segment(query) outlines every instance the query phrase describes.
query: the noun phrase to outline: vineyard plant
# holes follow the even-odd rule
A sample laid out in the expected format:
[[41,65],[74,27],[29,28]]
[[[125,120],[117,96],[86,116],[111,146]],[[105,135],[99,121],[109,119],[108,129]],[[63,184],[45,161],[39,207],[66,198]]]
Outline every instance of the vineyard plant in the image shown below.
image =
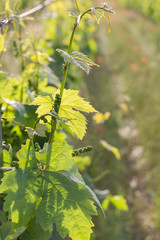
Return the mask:
[[[100,19],[105,16],[109,25],[109,16],[114,11],[105,3],[100,6],[92,6],[81,11],[81,7],[76,0],[69,3],[70,7],[73,11],[69,15],[67,21],[73,25],[69,38],[60,39],[64,31],[69,31],[69,27],[61,26],[54,40],[54,46],[47,46],[52,34],[47,33],[41,40],[31,35],[27,36],[24,29],[35,23],[30,15],[41,10],[52,2],[54,8],[64,7],[62,1],[54,6],[54,1],[47,0],[36,9],[19,14],[10,7],[9,0],[5,4],[4,15],[1,21],[0,49],[2,58],[4,54],[7,59],[7,48],[12,48],[13,55],[9,64],[8,69],[12,68],[12,60],[20,70],[20,74],[16,77],[8,73],[2,62],[2,66],[5,70],[0,72],[0,106],[1,110],[0,139],[0,233],[0,239],[5,240],[23,239],[34,240],[61,239],[90,240],[93,226],[92,216],[97,214],[97,207],[101,209],[105,217],[104,208],[107,208],[109,201],[118,206],[115,198],[111,194],[102,206],[93,189],[85,183],[75,163],[77,157],[92,150],[91,145],[76,149],[67,141],[69,135],[74,136],[82,140],[86,133],[87,120],[83,113],[96,113],[97,111],[90,103],[80,96],[80,91],[71,89],[74,83],[66,83],[69,66],[74,65],[89,74],[92,66],[99,67],[86,54],[78,51],[81,44],[76,37],[77,32],[82,26],[84,33],[81,38],[87,38],[86,26],[92,17],[98,24]],[[61,76],[56,76],[50,67],[55,63],[62,74],[62,80],[60,81]],[[119,158],[117,149],[103,142],[104,146],[109,149]],[[123,198],[119,198],[123,209],[127,209]],[[89,48],[94,51],[94,42],[90,41]],[[74,69],[72,78],[76,79],[77,70]],[[56,18],[63,18],[63,12],[61,16],[57,15]],[[46,25],[50,26],[50,22],[46,20]],[[52,58],[53,52],[57,58]],[[86,48],[82,41],[82,48]],[[110,32],[110,24],[108,27],[108,32]],[[40,23],[36,23],[39,29]],[[10,36],[10,41],[6,42]]]

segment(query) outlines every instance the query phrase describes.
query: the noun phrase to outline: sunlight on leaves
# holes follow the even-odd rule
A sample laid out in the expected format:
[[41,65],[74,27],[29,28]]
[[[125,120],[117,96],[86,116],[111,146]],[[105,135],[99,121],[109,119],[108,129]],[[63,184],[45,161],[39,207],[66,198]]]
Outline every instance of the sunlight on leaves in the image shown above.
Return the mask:
[[[85,117],[84,116],[80,111],[89,113],[96,112],[97,112],[90,104],[90,103],[86,101],[78,95],[79,91],[75,90],[67,89],[69,90],[65,89],[64,90],[60,107],[59,111],[59,115],[61,118],[65,118],[70,120],[67,124],[70,129],[76,134],[78,138],[82,140],[86,132],[86,126],[87,122]],[[58,91],[54,94],[59,93],[59,90],[56,90]]]

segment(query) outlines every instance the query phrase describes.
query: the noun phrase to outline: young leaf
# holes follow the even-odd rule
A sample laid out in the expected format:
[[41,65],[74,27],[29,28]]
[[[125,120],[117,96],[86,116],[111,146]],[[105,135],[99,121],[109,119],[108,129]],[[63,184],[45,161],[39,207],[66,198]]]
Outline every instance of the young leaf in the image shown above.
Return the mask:
[[92,8],[91,9],[91,15],[92,13],[98,24],[99,24],[101,18],[104,17],[104,10],[100,9],[95,9],[94,7]]
[[81,239],[90,240],[90,234],[92,231],[91,227],[93,226],[90,215],[95,215],[97,212],[92,200],[88,200],[92,196],[83,184],[71,180],[60,172],[48,172],[44,171],[44,175],[48,180],[48,184],[47,188],[37,209],[36,217],[36,221],[42,226],[45,231],[52,228],[53,223],[56,223],[56,227],[62,238],[65,238],[67,234],[74,240],[83,240]]
[[65,52],[60,49],[55,50],[58,52],[59,52],[64,59],[65,62],[69,61],[70,62],[83,70],[84,70],[88,75],[91,69],[91,66],[95,65],[96,66],[100,66],[96,64],[91,60],[84,54],[83,53],[75,52],[75,51],[70,54],[72,55],[70,55],[66,52]]
[[63,95],[59,111],[59,116],[62,118],[66,118],[70,120],[68,123],[69,128],[76,134],[79,139],[82,139],[84,136],[86,132],[86,119],[82,113],[80,111],[89,113],[92,112],[97,112],[90,104],[90,103],[85,101],[84,99],[79,96],[78,95],[79,91],[75,90],[67,89],[69,90],[64,89]]

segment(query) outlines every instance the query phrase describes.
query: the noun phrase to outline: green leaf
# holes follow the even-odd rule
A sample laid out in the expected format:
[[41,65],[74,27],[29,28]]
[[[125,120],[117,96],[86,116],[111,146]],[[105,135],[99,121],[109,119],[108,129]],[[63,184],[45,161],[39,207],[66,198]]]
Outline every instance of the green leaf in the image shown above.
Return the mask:
[[4,211],[8,211],[9,213],[9,219],[12,219],[13,227],[13,229],[17,229],[19,227],[26,226],[32,217],[34,216],[37,204],[37,202],[39,199],[41,195],[39,188],[40,188],[41,184],[37,179],[36,172],[35,174],[31,173],[27,168],[24,172],[22,169],[17,169],[19,170],[6,172],[2,180],[2,184],[0,186],[0,193],[4,193],[7,194],[4,205]]
[[70,172],[66,171],[61,171],[67,178],[77,183],[79,183],[83,185],[84,185],[84,186],[89,192],[95,201],[102,211],[104,215],[105,215],[102,207],[96,195],[91,189],[88,185],[86,185],[84,181],[82,181],[79,179],[74,175]]
[[29,223],[27,229],[19,238],[19,240],[46,240],[50,239],[52,233],[51,229],[49,232],[49,230],[45,231],[44,230],[39,223],[36,223],[36,219],[34,217]]
[[35,112],[37,108],[33,105],[32,106],[27,104],[22,104],[21,102],[8,99],[3,97],[2,99],[8,104],[14,108],[15,110],[15,118],[14,120],[24,125],[29,127],[33,127],[36,119],[37,119],[36,116]]
[[39,162],[43,165],[46,170],[51,171],[67,170],[71,170],[73,168],[74,164],[74,162],[72,158],[72,151],[73,151],[71,146],[65,143],[59,142],[55,141],[57,142],[49,143],[51,144],[45,143],[43,148],[40,152],[36,152],[36,156]]
[[38,114],[38,118],[39,117],[44,114],[48,112],[50,112],[50,111],[52,108],[53,104],[53,100],[48,96],[39,96],[37,97],[36,97],[32,103],[29,104],[32,105],[40,105],[37,110],[36,113]]
[[10,167],[12,162],[12,149],[10,145],[9,147],[9,151],[8,151],[5,149],[3,150],[2,155],[2,166],[0,167]]
[[96,66],[100,66],[96,64],[85,55],[86,54],[80,53],[75,51],[70,54],[72,55],[70,55],[66,52],[65,52],[60,49],[55,50],[58,52],[59,52],[64,59],[65,62],[69,61],[70,62],[83,70],[84,70],[88,75],[91,69],[91,66],[95,65]]
[[0,210],[0,224],[2,224],[2,223],[7,221],[6,214],[4,211]]
[[14,108],[22,115],[26,114],[25,113],[25,109],[24,105],[20,102],[8,99],[4,97],[1,98],[6,102],[6,103],[10,105]]
[[37,222],[42,226],[44,230],[51,229],[53,224],[56,223],[56,227],[62,238],[64,238],[68,234],[74,240],[83,240],[81,239],[90,240],[90,234],[92,231],[93,224],[91,220],[91,215],[96,215],[96,209],[93,203],[89,198],[92,197],[91,193],[85,188],[84,184],[78,183],[70,179],[59,172],[48,172],[44,171],[44,176],[49,179],[48,181],[48,185],[40,203],[37,209],[36,218]]
[[119,195],[112,196],[110,195],[109,197],[110,201],[117,209],[125,211],[128,211],[128,206],[126,200],[123,196]]
[[27,167],[36,168],[37,166],[37,161],[34,148],[32,144],[31,140],[27,140],[25,145],[22,145],[21,149],[17,152],[17,157],[19,160],[19,164],[20,168],[25,169]]
[[[68,89],[69,90],[64,89],[61,103],[59,111],[59,115],[61,118],[65,118],[71,120],[67,123],[69,127],[69,128],[76,134],[79,139],[82,139],[84,136],[86,132],[86,119],[82,113],[80,111],[89,113],[92,112],[97,112],[90,104],[90,103],[86,101],[78,95],[79,91]],[[59,90],[55,93],[55,94],[59,92]]]
[[4,239],[7,240],[17,240],[18,237],[25,231],[27,227],[22,226],[22,227],[19,228],[15,230],[13,230],[9,233],[8,234],[6,238]]
[[39,123],[37,124],[35,129],[28,127],[26,127],[26,130],[28,134],[29,138],[33,138],[34,135],[37,135],[41,137],[46,137],[45,131],[48,130],[47,126],[45,124]]
[[55,141],[57,142],[49,143],[51,144],[45,143],[43,148],[40,152],[36,152],[36,157],[43,167],[45,169],[49,171],[56,171],[65,170],[69,171],[75,175],[76,177],[82,181],[83,181],[81,176],[78,172],[78,170],[76,166],[72,157],[72,151],[73,151],[72,147],[64,142],[59,142]]
[[6,222],[1,225],[3,226],[0,226],[0,239],[2,240],[6,240],[6,239],[8,235],[11,231],[12,227],[12,222]]
[[120,160],[120,155],[119,150],[115,147],[107,143],[105,140],[101,139],[100,142],[103,147],[112,152],[117,159]]

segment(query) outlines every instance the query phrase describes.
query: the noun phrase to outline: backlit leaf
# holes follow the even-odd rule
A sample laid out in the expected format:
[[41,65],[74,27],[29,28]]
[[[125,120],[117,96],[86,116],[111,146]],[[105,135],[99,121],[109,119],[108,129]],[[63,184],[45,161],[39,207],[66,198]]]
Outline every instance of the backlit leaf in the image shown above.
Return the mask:
[[64,90],[60,107],[59,111],[59,115],[61,118],[65,118],[70,120],[67,124],[72,131],[76,134],[79,139],[82,139],[84,136],[86,132],[86,119],[82,113],[80,111],[89,113],[92,112],[97,112],[90,104],[90,103],[86,101],[78,95],[79,91],[75,90],[67,89],[69,90],[64,89]]
[[45,194],[42,198],[42,200],[39,205],[37,209],[36,219],[38,223],[42,226],[44,230],[51,229],[54,221],[56,223],[56,227],[62,238],[65,238],[67,234],[74,240],[83,240],[81,239],[90,240],[90,234],[92,231],[93,224],[91,220],[91,215],[96,215],[96,209],[92,201],[88,199],[92,196],[83,184],[75,182],[69,179],[60,172],[44,172],[44,176],[46,176],[50,182],[48,184]]
[[52,101],[51,97],[47,96],[39,96],[37,97],[36,97],[32,103],[29,104],[32,105],[39,105],[38,110],[37,108],[36,113],[38,113],[38,116],[40,116],[48,112],[50,112],[51,108],[52,110],[53,103],[53,99]]
[[16,228],[21,227],[27,225],[30,220],[35,213],[36,207],[37,202],[40,196],[40,193],[39,188],[40,182],[37,182],[36,175],[31,173],[27,168],[24,172],[22,169],[18,169],[18,170],[6,172],[5,175],[2,180],[2,184],[0,186],[0,193],[7,193],[6,200],[4,204],[4,211],[8,211],[9,213],[9,218],[12,219],[13,227],[13,228],[18,229]]

